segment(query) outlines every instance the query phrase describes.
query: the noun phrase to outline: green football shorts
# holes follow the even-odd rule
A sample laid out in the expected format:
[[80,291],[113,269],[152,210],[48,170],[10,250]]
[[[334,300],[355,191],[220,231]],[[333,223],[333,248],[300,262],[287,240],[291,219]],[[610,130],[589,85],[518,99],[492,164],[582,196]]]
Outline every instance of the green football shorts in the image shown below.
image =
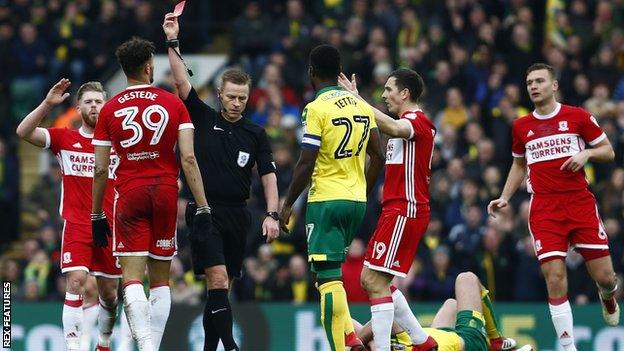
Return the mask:
[[320,262],[333,261],[344,262],[346,256],[346,252],[364,217],[366,209],[366,202],[361,202],[345,200],[331,200],[333,201],[313,202],[308,203],[306,215],[306,230],[308,249],[308,258],[309,262]]
[[455,330],[460,337],[464,340],[465,345],[464,349],[472,351],[485,351],[489,350],[486,331],[485,328],[485,323],[483,315],[477,311],[468,310],[458,311]]

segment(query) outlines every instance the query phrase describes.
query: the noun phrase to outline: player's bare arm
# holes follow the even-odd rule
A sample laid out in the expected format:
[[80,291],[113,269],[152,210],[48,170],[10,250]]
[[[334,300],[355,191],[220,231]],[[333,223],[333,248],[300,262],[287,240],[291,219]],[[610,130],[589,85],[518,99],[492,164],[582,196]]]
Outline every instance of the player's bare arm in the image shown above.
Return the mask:
[[318,154],[318,150],[306,149],[302,149],[301,154],[293,173],[293,179],[280,213],[281,223],[281,229],[286,232],[288,232],[287,228],[292,210],[292,206],[304,189],[309,185],[310,181]]
[[[267,204],[267,212],[276,212],[278,208],[278,202],[279,200],[277,184],[277,178],[275,173],[269,173],[262,176],[261,179],[264,191],[265,200]],[[279,236],[279,221],[270,216],[266,216],[262,225],[262,232],[263,236],[266,236],[266,241],[271,242]]]
[[92,189],[92,210],[91,215],[92,231],[93,245],[96,247],[106,247],[108,244],[107,236],[111,236],[111,231],[103,210],[103,203],[109,172],[110,154],[111,146],[100,146],[96,145],[94,148],[95,158],[95,164]]
[[385,160],[385,156],[382,150],[381,139],[377,128],[370,130],[370,135],[369,140],[366,151],[370,158],[369,164],[366,170],[367,194],[369,194],[373,188],[380,173],[384,166]]
[[[186,100],[192,87],[190,82],[188,79],[186,69],[182,60],[179,55],[180,51],[179,47],[177,48],[168,48],[168,56],[171,70],[178,93],[181,99]],[[167,40],[173,40],[178,38],[179,32],[179,28],[178,17],[174,16],[173,13],[166,13],[163,24],[163,29],[166,36]]]
[[560,168],[563,171],[567,171],[576,172],[582,169],[588,160],[595,162],[610,162],[614,160],[615,154],[612,146],[608,139],[606,138],[592,148],[583,150],[565,161]]
[[520,186],[525,177],[527,164],[525,157],[514,157],[513,162],[511,167],[504,187],[500,197],[497,199],[491,201],[488,206],[488,214],[495,218],[495,214],[498,210],[507,206],[509,200]]
[[[396,120],[369,104],[369,105],[374,111],[376,122],[380,131],[392,137],[407,139],[411,137],[413,132],[409,122],[400,120]],[[357,87],[356,77],[353,73],[350,81],[344,73],[340,73],[338,80],[338,84],[344,89],[350,92],[361,100],[366,102],[359,94]]]
[[94,147],[95,153],[95,166],[93,179],[92,198],[92,213],[97,214],[102,213],[103,211],[102,207],[104,195],[107,183],[109,171],[110,156],[111,146],[101,146],[97,145]]
[[66,92],[66,91],[72,83],[67,79],[63,78],[52,87],[40,105],[28,114],[17,127],[16,133],[19,137],[32,144],[39,147],[45,147],[46,140],[46,136],[44,128],[39,127],[42,121],[54,107],[65,101],[70,94]]
[[203,181],[198,166],[194,151],[193,139],[194,129],[183,129],[178,132],[178,145],[180,153],[181,165],[185,175],[187,183],[198,207],[203,207],[208,205],[204,190]]

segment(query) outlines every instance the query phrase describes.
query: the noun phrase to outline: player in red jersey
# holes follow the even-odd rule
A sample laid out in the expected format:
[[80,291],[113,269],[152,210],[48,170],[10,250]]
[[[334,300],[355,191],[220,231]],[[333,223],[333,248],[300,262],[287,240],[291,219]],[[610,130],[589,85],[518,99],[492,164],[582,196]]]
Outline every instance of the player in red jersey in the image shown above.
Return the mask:
[[[190,189],[198,206],[191,235],[210,226],[209,208],[205,198],[202,180],[194,154],[193,143],[193,126],[186,108],[178,97],[164,90],[152,86],[154,67],[153,59],[154,45],[148,41],[135,37],[120,45],[115,54],[127,78],[128,87],[110,99],[102,109],[93,140],[95,147],[95,173],[93,185],[92,226],[95,245],[106,245],[110,230],[106,217],[102,210],[102,203],[111,146],[115,148],[119,157],[119,165],[116,172],[113,235],[113,254],[119,257],[123,275],[124,307],[132,334],[141,350],[158,350],[170,310],[169,268],[171,260],[176,253],[177,183],[179,172],[175,147],[179,147],[182,166]],[[146,265],[150,284],[149,303],[142,286]]]
[[[376,347],[380,350],[390,350],[390,337],[393,320],[397,321],[409,334],[415,344],[413,350],[434,350],[437,346],[434,340],[427,335],[411,311],[403,294],[397,288],[391,293],[391,281],[396,276],[405,277],[411,266],[420,240],[428,225],[430,213],[429,204],[429,188],[431,157],[433,150],[436,128],[419,107],[418,101],[424,89],[424,82],[417,72],[407,69],[400,69],[391,73],[385,85],[382,97],[388,106],[388,111],[400,117],[396,120],[374,108],[376,118],[380,131],[392,137],[387,143],[385,177],[382,210],[376,229],[369,241],[363,269],[361,275],[361,284],[368,293],[371,303],[371,323],[376,342]],[[357,95],[357,89],[354,75],[351,81],[342,73],[339,78],[339,85]]]
[[[122,276],[119,264],[113,256],[110,247],[97,248],[92,245],[89,211],[94,165],[94,148],[91,144],[95,125],[106,98],[106,93],[100,82],[89,82],[82,85],[77,92],[77,108],[82,118],[81,127],[77,130],[62,128],[43,128],[39,127],[46,114],[70,96],[65,92],[71,84],[68,79],[61,79],[50,90],[41,104],[23,119],[16,131],[19,137],[36,146],[50,150],[58,159],[63,173],[60,214],[64,220],[61,253],[61,270],[66,279],[66,293],[62,316],[63,326],[67,349],[71,351],[79,351],[81,334],[91,332],[84,328],[83,298],[89,272],[96,277],[100,304],[98,315],[99,345],[100,350],[108,350],[113,327],[116,318],[118,278]],[[111,183],[118,160],[115,155],[110,155],[111,164],[104,174],[105,181]],[[107,191],[104,198],[105,202],[104,211],[111,216],[113,205],[113,191]]]
[[[500,198],[489,202],[488,211],[493,216],[500,208],[504,208],[523,180],[528,166],[527,190],[532,194],[529,219],[529,228],[533,238],[538,259],[547,284],[551,317],[560,343],[564,350],[576,350],[574,343],[572,311],[567,296],[566,266],[564,260],[570,247],[576,249],[585,259],[588,272],[597,284],[605,321],[609,326],[617,325],[619,320],[619,308],[613,294],[617,289],[617,282],[609,251],[607,237],[597,209],[595,198],[588,188],[588,183],[585,177],[584,166],[588,160],[596,162],[608,162],[614,159],[613,148],[594,117],[581,108],[561,104],[554,99],[558,86],[553,67],[538,62],[528,68],[526,82],[529,95],[536,109],[530,114],[514,121],[512,128],[512,151],[514,160]],[[587,143],[592,149],[585,149]]]

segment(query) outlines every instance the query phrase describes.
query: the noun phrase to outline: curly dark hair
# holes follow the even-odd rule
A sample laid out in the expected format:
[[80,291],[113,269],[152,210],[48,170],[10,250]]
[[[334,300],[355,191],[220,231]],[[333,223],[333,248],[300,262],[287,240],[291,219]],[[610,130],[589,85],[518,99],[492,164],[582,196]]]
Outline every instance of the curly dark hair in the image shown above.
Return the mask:
[[140,74],[143,67],[152,57],[155,51],[155,47],[152,42],[135,36],[125,42],[118,47],[115,54],[119,63],[127,77],[133,78],[137,78]]

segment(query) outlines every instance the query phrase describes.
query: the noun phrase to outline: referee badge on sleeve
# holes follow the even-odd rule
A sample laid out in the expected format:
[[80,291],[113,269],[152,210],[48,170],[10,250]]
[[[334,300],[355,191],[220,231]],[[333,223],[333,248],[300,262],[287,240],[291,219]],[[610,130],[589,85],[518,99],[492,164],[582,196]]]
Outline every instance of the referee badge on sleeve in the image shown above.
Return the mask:
[[243,167],[248,163],[249,157],[249,153],[241,151],[239,151],[237,163],[240,166],[238,167]]

